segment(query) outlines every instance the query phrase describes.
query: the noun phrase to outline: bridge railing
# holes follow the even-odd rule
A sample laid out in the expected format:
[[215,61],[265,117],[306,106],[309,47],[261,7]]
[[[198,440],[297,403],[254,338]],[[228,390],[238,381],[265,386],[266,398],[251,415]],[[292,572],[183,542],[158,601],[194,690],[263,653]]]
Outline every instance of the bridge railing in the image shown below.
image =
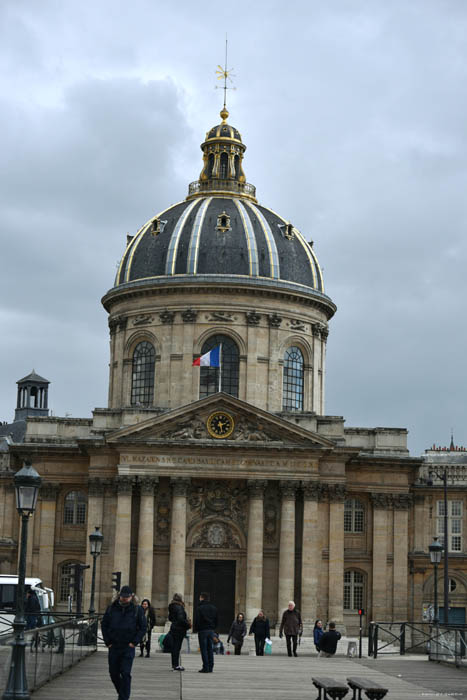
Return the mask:
[[467,665],[467,625],[450,625],[419,622],[415,623],[405,621],[401,622],[373,622],[369,623],[368,640],[368,655],[376,659],[378,655],[417,653],[428,654],[430,660],[450,662],[456,664],[456,666]]
[[[28,630],[24,633],[26,646],[25,655],[26,673],[29,692],[32,691],[76,664],[97,650],[99,616],[89,617],[71,617],[67,615],[63,620]],[[11,632],[3,632],[0,636],[0,688],[5,688],[8,680],[14,636]],[[54,614],[52,619],[57,619],[58,615]]]

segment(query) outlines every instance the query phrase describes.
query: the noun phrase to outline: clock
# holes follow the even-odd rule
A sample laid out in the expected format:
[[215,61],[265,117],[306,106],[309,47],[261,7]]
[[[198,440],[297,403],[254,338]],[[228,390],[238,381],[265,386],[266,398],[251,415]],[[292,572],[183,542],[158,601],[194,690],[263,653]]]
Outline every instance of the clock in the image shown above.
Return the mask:
[[233,417],[227,413],[222,411],[216,411],[209,416],[207,420],[207,429],[210,435],[215,438],[228,438],[233,432],[235,423]]

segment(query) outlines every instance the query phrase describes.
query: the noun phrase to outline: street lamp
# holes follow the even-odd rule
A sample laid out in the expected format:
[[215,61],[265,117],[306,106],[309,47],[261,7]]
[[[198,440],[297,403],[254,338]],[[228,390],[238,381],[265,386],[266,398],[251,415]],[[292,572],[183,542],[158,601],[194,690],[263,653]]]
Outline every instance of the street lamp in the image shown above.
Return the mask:
[[443,545],[439,542],[437,537],[435,537],[432,544],[429,547],[430,557],[431,561],[434,566],[434,615],[433,622],[436,626],[439,622],[438,599],[438,566],[441,561],[443,548]]
[[41,484],[41,478],[29,461],[25,461],[23,468],[16,473],[14,479],[14,484],[16,496],[16,506],[21,519],[21,536],[16,603],[16,612],[13,624],[14,638],[8,682],[2,700],[29,700],[30,696],[28,692],[25,661],[25,648],[26,644],[24,634],[26,624],[24,614],[25,578],[28,529],[29,518],[35,511],[39,489]]
[[95,532],[89,535],[90,547],[90,552],[93,558],[92,578],[91,585],[90,605],[89,610],[89,615],[92,616],[95,614],[94,601],[95,589],[96,567],[96,562],[97,558],[101,553],[102,545],[104,537],[100,531],[98,526],[95,527]]
[[444,624],[448,624],[449,618],[449,561],[448,557],[449,551],[448,522],[448,511],[447,488],[447,468],[445,467],[439,471],[436,469],[430,469],[429,473],[429,477],[426,483],[429,486],[433,486],[433,481],[432,476],[434,475],[443,482],[444,504],[444,586],[443,594],[444,602]]

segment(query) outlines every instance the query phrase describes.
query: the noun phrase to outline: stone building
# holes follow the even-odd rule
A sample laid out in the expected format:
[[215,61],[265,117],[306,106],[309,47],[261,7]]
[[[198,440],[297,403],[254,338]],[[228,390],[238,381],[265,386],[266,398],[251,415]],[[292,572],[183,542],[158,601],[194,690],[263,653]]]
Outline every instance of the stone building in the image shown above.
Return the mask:
[[[246,147],[239,132],[227,122],[228,112],[223,109],[220,123],[208,132],[202,146],[203,170],[183,201],[159,212],[128,240],[114,284],[101,300],[110,317],[110,367],[108,408],[96,408],[89,419],[48,417],[46,381],[31,374],[26,387],[21,379],[16,423],[0,426],[0,524],[0,572],[15,571],[19,525],[14,509],[12,474],[27,456],[44,479],[31,529],[28,569],[57,591],[57,607],[65,607],[73,563],[91,563],[87,537],[99,524],[105,539],[97,571],[97,607],[101,610],[110,599],[112,572],[119,570],[141,596],[150,597],[162,618],[172,593],[182,592],[191,613],[199,591],[209,589],[220,610],[223,630],[240,610],[250,619],[262,608],[274,624],[290,599],[295,599],[309,630],[318,615],[355,632],[361,605],[367,610],[367,620],[421,618],[423,599],[413,596],[412,549],[427,562],[427,507],[413,501],[421,460],[410,457],[406,444],[407,430],[390,428],[345,428],[343,417],[325,415],[325,358],[329,323],[337,308],[324,290],[323,276],[312,243],[288,220],[258,203],[254,186],[246,182],[242,164]],[[220,346],[221,368],[192,366],[194,359]],[[427,567],[415,585],[422,589],[430,574]],[[39,389],[40,410],[31,404]],[[89,597],[89,576],[84,591]]]

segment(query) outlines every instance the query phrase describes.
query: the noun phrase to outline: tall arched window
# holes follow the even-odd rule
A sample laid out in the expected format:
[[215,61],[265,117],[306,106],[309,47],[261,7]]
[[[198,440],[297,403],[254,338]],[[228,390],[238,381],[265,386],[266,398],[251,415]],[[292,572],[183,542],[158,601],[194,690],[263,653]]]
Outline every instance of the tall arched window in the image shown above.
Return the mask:
[[357,611],[365,607],[364,602],[364,577],[362,573],[357,571],[346,571],[344,574],[344,602],[343,606],[345,611]]
[[349,533],[363,533],[364,529],[364,505],[357,499],[348,499],[345,501],[344,512],[344,532]]
[[209,153],[208,163],[207,176],[211,178],[212,174],[214,166],[214,155],[212,152],[210,155]]
[[132,375],[131,405],[150,406],[153,402],[154,394],[155,356],[155,351],[153,345],[147,341],[142,341],[136,347],[133,354]]
[[226,179],[228,175],[228,154],[224,152],[222,154],[221,152],[220,165],[220,177],[224,179]]
[[[219,345],[221,345],[221,368],[200,367],[200,398],[206,397],[219,391],[220,390],[233,396],[238,397],[239,380],[239,352],[236,344],[230,337],[219,334],[210,337],[202,346],[201,354],[205,354]],[[221,371],[221,382],[219,382],[219,374]]]
[[64,507],[64,524],[81,525],[86,523],[86,513],[87,499],[85,493],[78,491],[70,491],[65,498]]
[[283,375],[283,399],[282,406],[284,411],[298,411],[303,410],[304,378],[304,361],[302,351],[297,347],[294,346],[287,349],[284,356]]

